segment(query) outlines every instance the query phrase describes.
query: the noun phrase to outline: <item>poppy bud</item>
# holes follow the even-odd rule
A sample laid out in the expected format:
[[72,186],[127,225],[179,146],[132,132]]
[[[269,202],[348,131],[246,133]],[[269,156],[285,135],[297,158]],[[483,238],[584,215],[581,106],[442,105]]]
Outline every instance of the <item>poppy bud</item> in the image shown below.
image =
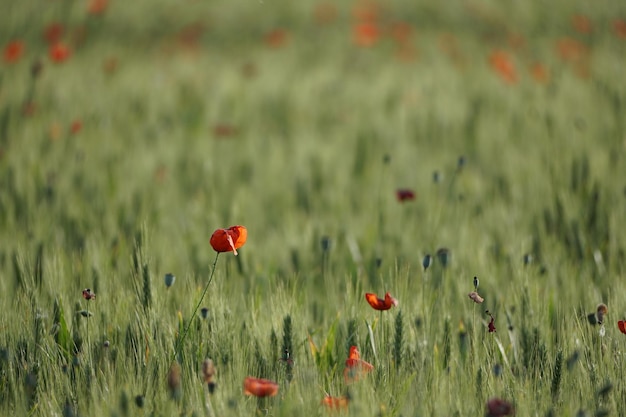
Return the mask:
[[200,310],[202,318],[205,319],[208,317],[209,313],[209,309],[206,307],[204,307]]
[[450,253],[449,249],[445,248],[440,248],[439,250],[438,248],[436,255],[438,259],[441,263],[444,268],[448,266],[450,258]]
[[167,288],[171,287],[175,281],[176,277],[171,273],[166,273],[164,278],[165,284]]
[[475,276],[473,280],[473,283],[475,291],[477,291],[479,286],[479,279]]
[[600,303],[597,307],[596,316],[598,325],[599,324],[603,324],[604,317],[608,314],[608,308],[605,303]]
[[423,259],[422,265],[423,265],[424,270],[427,270],[430,265],[431,265],[432,261],[432,257],[430,254],[426,254]]

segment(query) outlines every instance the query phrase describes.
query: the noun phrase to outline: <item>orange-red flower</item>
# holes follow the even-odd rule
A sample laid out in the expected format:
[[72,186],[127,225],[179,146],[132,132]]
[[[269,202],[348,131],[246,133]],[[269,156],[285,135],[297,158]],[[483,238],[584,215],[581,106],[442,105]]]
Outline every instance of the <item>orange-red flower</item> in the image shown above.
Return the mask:
[[15,40],[8,43],[4,49],[3,54],[3,58],[5,62],[10,63],[14,63],[18,61],[23,54],[24,50],[24,43],[19,40]]
[[245,244],[247,237],[247,229],[243,226],[237,225],[226,229],[217,229],[212,235],[210,239],[210,243],[213,249],[217,252],[233,252],[235,256],[238,254],[237,250]]
[[323,405],[332,410],[339,410],[344,409],[344,410],[348,408],[349,398],[346,396],[337,397],[333,397],[327,394],[322,401]]
[[356,23],[353,27],[353,41],[357,46],[366,47],[370,47],[376,44],[380,36],[380,31],[378,26],[376,22],[362,22]]
[[348,359],[346,359],[344,373],[344,378],[347,384],[356,381],[363,375],[373,370],[375,366],[361,359],[359,350],[358,350],[357,346],[351,346]]
[[108,4],[108,0],[91,0],[88,5],[87,12],[90,14],[94,15],[98,15],[102,14],[106,11]]
[[514,84],[518,81],[517,72],[514,63],[511,57],[507,52],[499,50],[494,50],[489,56],[489,63],[493,71],[497,74],[506,82],[510,84]]
[[620,331],[624,334],[626,334],[626,321],[622,320],[619,320],[618,323],[618,327]]
[[398,300],[393,298],[388,291],[385,295],[384,299],[378,298],[376,294],[370,293],[365,293],[365,298],[372,308],[382,311],[385,310],[389,310],[393,306],[398,306]]
[[61,42],[58,42],[50,46],[49,51],[49,56],[52,61],[57,63],[61,63],[68,59],[71,55],[71,51],[68,46]]
[[244,394],[259,397],[263,397],[274,396],[278,393],[279,387],[277,383],[267,379],[258,378],[250,377],[246,377],[244,381]]
[[532,77],[536,82],[540,84],[544,84],[548,83],[550,79],[550,75],[546,67],[540,63],[534,63],[530,68],[530,72]]
[[273,48],[279,48],[285,45],[288,41],[289,37],[289,32],[281,28],[277,28],[265,34],[264,39],[265,44]]

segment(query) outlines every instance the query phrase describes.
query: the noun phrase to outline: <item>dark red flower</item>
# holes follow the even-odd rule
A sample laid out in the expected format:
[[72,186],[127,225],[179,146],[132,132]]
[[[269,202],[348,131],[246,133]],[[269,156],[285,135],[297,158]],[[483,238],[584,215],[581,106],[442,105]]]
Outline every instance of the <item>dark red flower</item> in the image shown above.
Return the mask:
[[488,330],[491,334],[491,332],[496,332],[495,321],[495,319],[493,315],[488,311],[485,312],[490,316],[490,321],[488,324]]
[[623,320],[619,320],[618,323],[618,327],[620,331],[624,334],[626,334],[626,322]]
[[516,413],[512,404],[504,400],[497,398],[492,398],[487,401],[486,406],[486,417],[501,417],[513,415]]
[[87,288],[82,291],[82,295],[84,299],[89,300],[95,300],[96,296],[95,293],[92,292],[91,289]]
[[415,198],[415,194],[413,190],[409,189],[398,189],[396,192],[396,196],[398,201],[402,202],[409,201],[413,201]]

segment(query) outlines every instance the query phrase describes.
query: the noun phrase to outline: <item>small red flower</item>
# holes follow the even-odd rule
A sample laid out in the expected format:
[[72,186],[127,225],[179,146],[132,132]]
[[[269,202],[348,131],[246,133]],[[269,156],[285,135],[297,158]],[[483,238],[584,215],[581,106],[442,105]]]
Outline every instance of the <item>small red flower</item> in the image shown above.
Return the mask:
[[621,39],[626,39],[626,19],[617,19],[613,21],[613,29],[616,36],[617,37]]
[[415,200],[415,194],[413,190],[409,189],[398,189],[396,192],[396,196],[398,201],[402,202]]
[[490,316],[490,321],[488,324],[488,330],[491,334],[491,332],[496,332],[495,321],[495,319],[493,315],[488,311],[485,312]]
[[515,84],[518,80],[517,72],[515,66],[514,62],[510,54],[504,51],[500,50],[494,50],[489,56],[489,63],[492,69],[501,79],[509,84]]
[[516,414],[514,408],[512,404],[504,400],[496,398],[492,398],[487,401],[486,406],[486,417],[502,417]]
[[108,0],[91,0],[88,5],[87,12],[92,15],[99,15],[103,14],[106,10],[108,5]]
[[274,396],[278,393],[279,387],[277,383],[267,379],[258,378],[250,377],[246,377],[244,381],[244,394],[259,397],[263,397]]
[[348,408],[349,398],[346,396],[337,397],[333,397],[327,394],[322,401],[323,405],[332,410],[344,410]]
[[353,41],[355,45],[362,47],[369,47],[374,46],[377,42],[380,36],[380,31],[378,26],[376,22],[362,22],[356,23],[353,27]]
[[51,45],[49,49],[49,56],[52,61],[57,63],[61,63],[68,59],[71,55],[71,51],[68,46],[61,42],[56,43]]
[[618,327],[620,331],[624,334],[626,334],[626,321],[622,320],[619,320],[618,323]]
[[90,300],[95,300],[96,296],[95,293],[92,292],[91,289],[87,288],[82,291],[82,294],[83,298],[89,301]]
[[238,255],[237,249],[238,249],[244,245],[247,239],[247,229],[243,226],[236,225],[238,226],[233,226],[227,229],[217,229],[212,235],[210,239],[210,243],[213,249],[218,253],[225,252],[232,252],[236,255]]
[[284,29],[278,28],[272,30],[264,35],[264,40],[265,44],[272,48],[279,48],[286,45],[289,39],[289,32]]
[[355,346],[351,346],[348,359],[346,359],[344,373],[344,378],[347,383],[355,382],[363,375],[373,370],[375,366],[361,359],[359,349]]
[[383,299],[378,298],[376,294],[370,293],[366,293],[365,297],[370,306],[375,309],[380,311],[389,310],[393,306],[398,306],[398,300],[392,297],[388,291]]
[[54,22],[48,25],[44,30],[44,37],[46,41],[50,44],[55,44],[59,42],[64,32],[64,28],[62,24]]
[[24,50],[24,43],[19,40],[15,40],[8,43],[4,49],[3,54],[3,58],[5,62],[10,63],[14,63],[18,61],[23,54]]
[[75,134],[79,133],[82,128],[82,123],[80,120],[77,120],[73,121],[70,127],[70,133],[75,135]]

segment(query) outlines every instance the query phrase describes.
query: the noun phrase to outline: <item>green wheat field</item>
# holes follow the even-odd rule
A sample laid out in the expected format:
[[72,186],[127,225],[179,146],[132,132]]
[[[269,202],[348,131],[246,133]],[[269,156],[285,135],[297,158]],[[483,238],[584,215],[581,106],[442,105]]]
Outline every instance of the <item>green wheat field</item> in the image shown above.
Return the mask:
[[[0,27],[0,416],[406,416],[626,416],[626,337],[617,325],[626,315],[626,3],[570,0],[507,2],[492,0],[414,1],[228,0],[23,0],[3,4]],[[215,252],[208,241],[216,229],[245,225],[249,236],[238,254]],[[375,368],[352,382],[343,378],[351,345]],[[245,377],[270,379],[280,385],[276,396],[260,398],[244,394]],[[388,293],[399,301],[390,310],[378,311],[369,306],[364,293]],[[215,375],[202,371],[205,359],[213,360]],[[328,407],[328,396],[342,399],[337,408]],[[475,290],[485,301],[478,305],[468,295]],[[498,410],[491,406],[498,399],[508,405]],[[86,288],[97,297],[82,297]]]

